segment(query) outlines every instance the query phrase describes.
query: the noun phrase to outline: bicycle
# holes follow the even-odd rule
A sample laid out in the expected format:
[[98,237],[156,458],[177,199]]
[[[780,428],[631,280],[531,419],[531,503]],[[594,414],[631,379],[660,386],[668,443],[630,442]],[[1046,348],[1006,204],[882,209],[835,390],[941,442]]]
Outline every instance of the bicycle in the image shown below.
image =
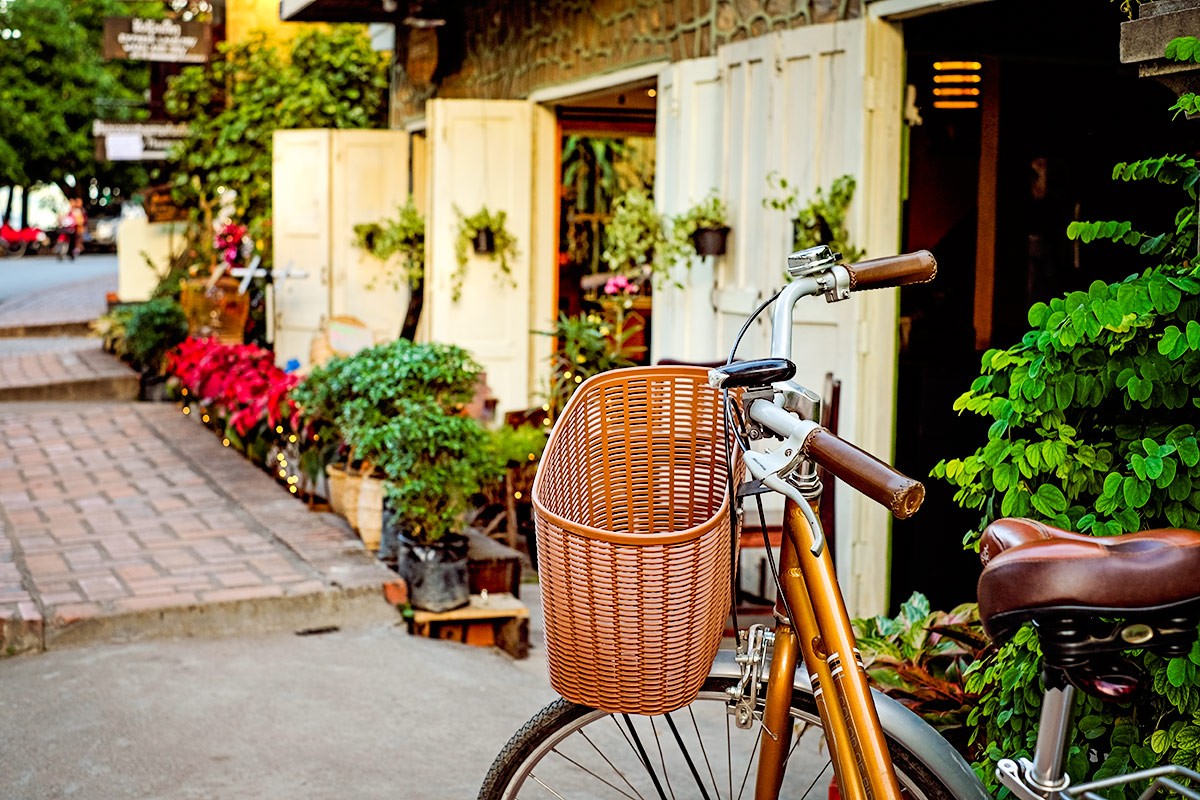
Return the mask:
[[[751,480],[736,489],[739,499],[772,490],[786,497],[779,565],[769,559],[779,590],[773,630],[758,624],[739,634],[737,651],[720,650],[696,683],[658,709],[656,675],[633,685],[633,699],[576,680],[555,661],[573,658],[570,648],[609,647],[594,631],[582,630],[582,643],[562,642],[563,632],[551,630],[554,608],[545,599],[551,683],[564,697],[542,710],[513,736],[493,764],[480,791],[481,800],[533,797],[802,798],[823,778],[828,762],[815,775],[800,747],[808,730],[823,732],[840,793],[847,800],[895,800],[901,798],[984,800],[990,796],[965,760],[931,727],[901,704],[869,687],[815,508],[821,491],[817,465],[905,519],[917,511],[924,497],[924,486],[818,426],[820,396],[793,382],[791,309],[801,297],[824,295],[830,303],[847,299],[853,291],[926,282],[936,276],[936,263],[926,251],[846,265],[823,245],[788,256],[789,284],[752,314],[737,339],[772,301],[771,358],[729,364],[707,372],[708,384],[723,393],[723,416],[735,435]],[[1075,688],[1111,699],[1127,698],[1137,679],[1117,652],[1133,646],[1175,656],[1189,652],[1200,620],[1200,590],[1190,585],[1200,563],[1200,532],[1150,531],[1100,540],[1025,520],[993,522],[982,539],[979,605],[985,628],[1000,642],[1030,620],[1037,625],[1045,658],[1045,694],[1033,761],[1002,759],[996,777],[1021,800],[1099,800],[1098,789],[1153,778],[1151,793],[1163,787],[1200,800],[1177,779],[1200,780],[1196,773],[1170,765],[1072,787],[1063,771]],[[551,493],[555,439],[571,441],[559,428],[572,413],[569,405],[551,437],[534,490],[540,554],[563,521],[559,512],[582,513],[597,502],[584,491]],[[616,647],[605,656],[624,663],[600,673],[617,682],[639,669],[639,654]],[[604,576],[576,547],[575,584],[595,582]],[[731,512],[738,466],[728,458],[726,493],[713,516]],[[587,425],[621,425],[593,410]],[[699,446],[713,435],[693,432],[686,446]],[[603,373],[587,383],[621,380]],[[655,424],[640,418],[635,425],[654,430]],[[579,525],[583,533],[597,533],[598,526]],[[603,399],[615,403],[611,382]],[[751,440],[774,445],[751,450]],[[669,444],[672,460],[684,450]],[[623,450],[617,462],[636,460]],[[1094,580],[1101,567],[1107,580]]]

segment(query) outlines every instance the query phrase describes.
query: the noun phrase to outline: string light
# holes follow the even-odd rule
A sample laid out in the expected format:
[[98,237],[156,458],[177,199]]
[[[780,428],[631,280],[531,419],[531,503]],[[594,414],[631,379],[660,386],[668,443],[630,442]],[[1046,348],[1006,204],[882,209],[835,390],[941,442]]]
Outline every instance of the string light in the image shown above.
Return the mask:
[[298,491],[296,486],[294,485],[293,485],[289,487],[289,491],[294,494]]
[[190,407],[186,406],[184,406],[182,410],[183,414],[186,415],[190,415],[191,411]]
[[517,499],[521,499],[523,495],[521,491],[517,491],[515,492],[514,493],[514,498]]
[[228,438],[224,438],[222,441],[223,446],[228,447],[230,446],[230,441]]
[[276,426],[275,431],[278,434],[282,434],[284,430],[282,426]]
[[289,442],[293,443],[297,442],[297,438],[294,434],[289,436]]
[[210,421],[210,416],[206,413],[202,415],[202,422],[207,423],[211,422]]

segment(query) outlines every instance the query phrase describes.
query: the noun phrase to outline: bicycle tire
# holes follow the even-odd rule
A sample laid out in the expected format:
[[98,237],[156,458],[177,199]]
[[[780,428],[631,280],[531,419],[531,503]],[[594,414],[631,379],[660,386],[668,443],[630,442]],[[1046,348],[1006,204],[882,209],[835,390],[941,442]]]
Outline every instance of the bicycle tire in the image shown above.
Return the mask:
[[[709,676],[696,702],[670,715],[632,718],[637,737],[631,737],[621,730],[626,721],[621,715],[611,715],[560,698],[539,712],[513,736],[495,760],[482,785],[478,800],[514,800],[521,797],[604,798],[725,798],[754,797],[754,742],[761,731],[757,724],[750,730],[737,729],[726,708],[726,691],[737,682],[728,676]],[[903,792],[914,800],[950,800],[955,796],[919,759],[890,736],[889,747]],[[807,796],[821,797],[832,771],[825,756],[814,781],[815,764],[795,768],[790,760],[780,800],[799,800]],[[743,737],[737,766],[732,763],[732,745],[726,745],[726,765],[713,764],[708,747],[695,748],[690,744],[691,734],[701,743],[714,732],[690,731],[690,725],[698,725],[696,709],[701,708],[701,717],[709,729],[714,719],[723,717],[727,727],[711,736],[714,750],[732,731]],[[797,690],[793,695],[791,714],[795,724],[806,726],[795,738],[802,741],[807,730],[821,731],[813,694]],[[603,737],[613,744],[602,753],[596,741]],[[689,757],[662,751],[664,737],[668,750],[689,751]],[[622,731],[621,737],[613,736],[612,730]],[[674,717],[673,727],[666,719]]]

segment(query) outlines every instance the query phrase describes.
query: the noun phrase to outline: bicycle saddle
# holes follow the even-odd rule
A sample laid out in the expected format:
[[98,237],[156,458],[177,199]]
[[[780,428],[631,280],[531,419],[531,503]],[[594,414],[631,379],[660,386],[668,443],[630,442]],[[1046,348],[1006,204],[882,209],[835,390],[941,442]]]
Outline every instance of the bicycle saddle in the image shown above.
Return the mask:
[[[1185,616],[1195,617],[1194,609],[1182,609],[1200,599],[1200,532],[1180,529],[1161,529],[1108,537],[1098,537],[1070,532],[1028,519],[1005,518],[995,521],[985,530],[980,543],[980,556],[984,566],[978,585],[979,612],[986,630],[997,641],[1008,637],[1027,619],[1077,620],[1116,616],[1164,623],[1179,616],[1176,611],[1185,611]],[[1125,634],[1126,647],[1143,645]]]

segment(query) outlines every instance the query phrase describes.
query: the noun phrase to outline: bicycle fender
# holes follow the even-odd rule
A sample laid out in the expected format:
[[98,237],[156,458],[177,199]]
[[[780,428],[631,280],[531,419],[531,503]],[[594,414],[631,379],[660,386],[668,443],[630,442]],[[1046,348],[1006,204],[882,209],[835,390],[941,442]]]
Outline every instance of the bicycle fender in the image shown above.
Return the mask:
[[[880,721],[886,733],[914,756],[949,789],[958,800],[993,800],[966,760],[931,726],[904,705],[882,693],[871,689]],[[734,660],[734,651],[720,650],[709,674],[735,679],[740,676],[740,668]],[[808,674],[802,667],[795,672],[794,691],[812,695],[812,689]]]

